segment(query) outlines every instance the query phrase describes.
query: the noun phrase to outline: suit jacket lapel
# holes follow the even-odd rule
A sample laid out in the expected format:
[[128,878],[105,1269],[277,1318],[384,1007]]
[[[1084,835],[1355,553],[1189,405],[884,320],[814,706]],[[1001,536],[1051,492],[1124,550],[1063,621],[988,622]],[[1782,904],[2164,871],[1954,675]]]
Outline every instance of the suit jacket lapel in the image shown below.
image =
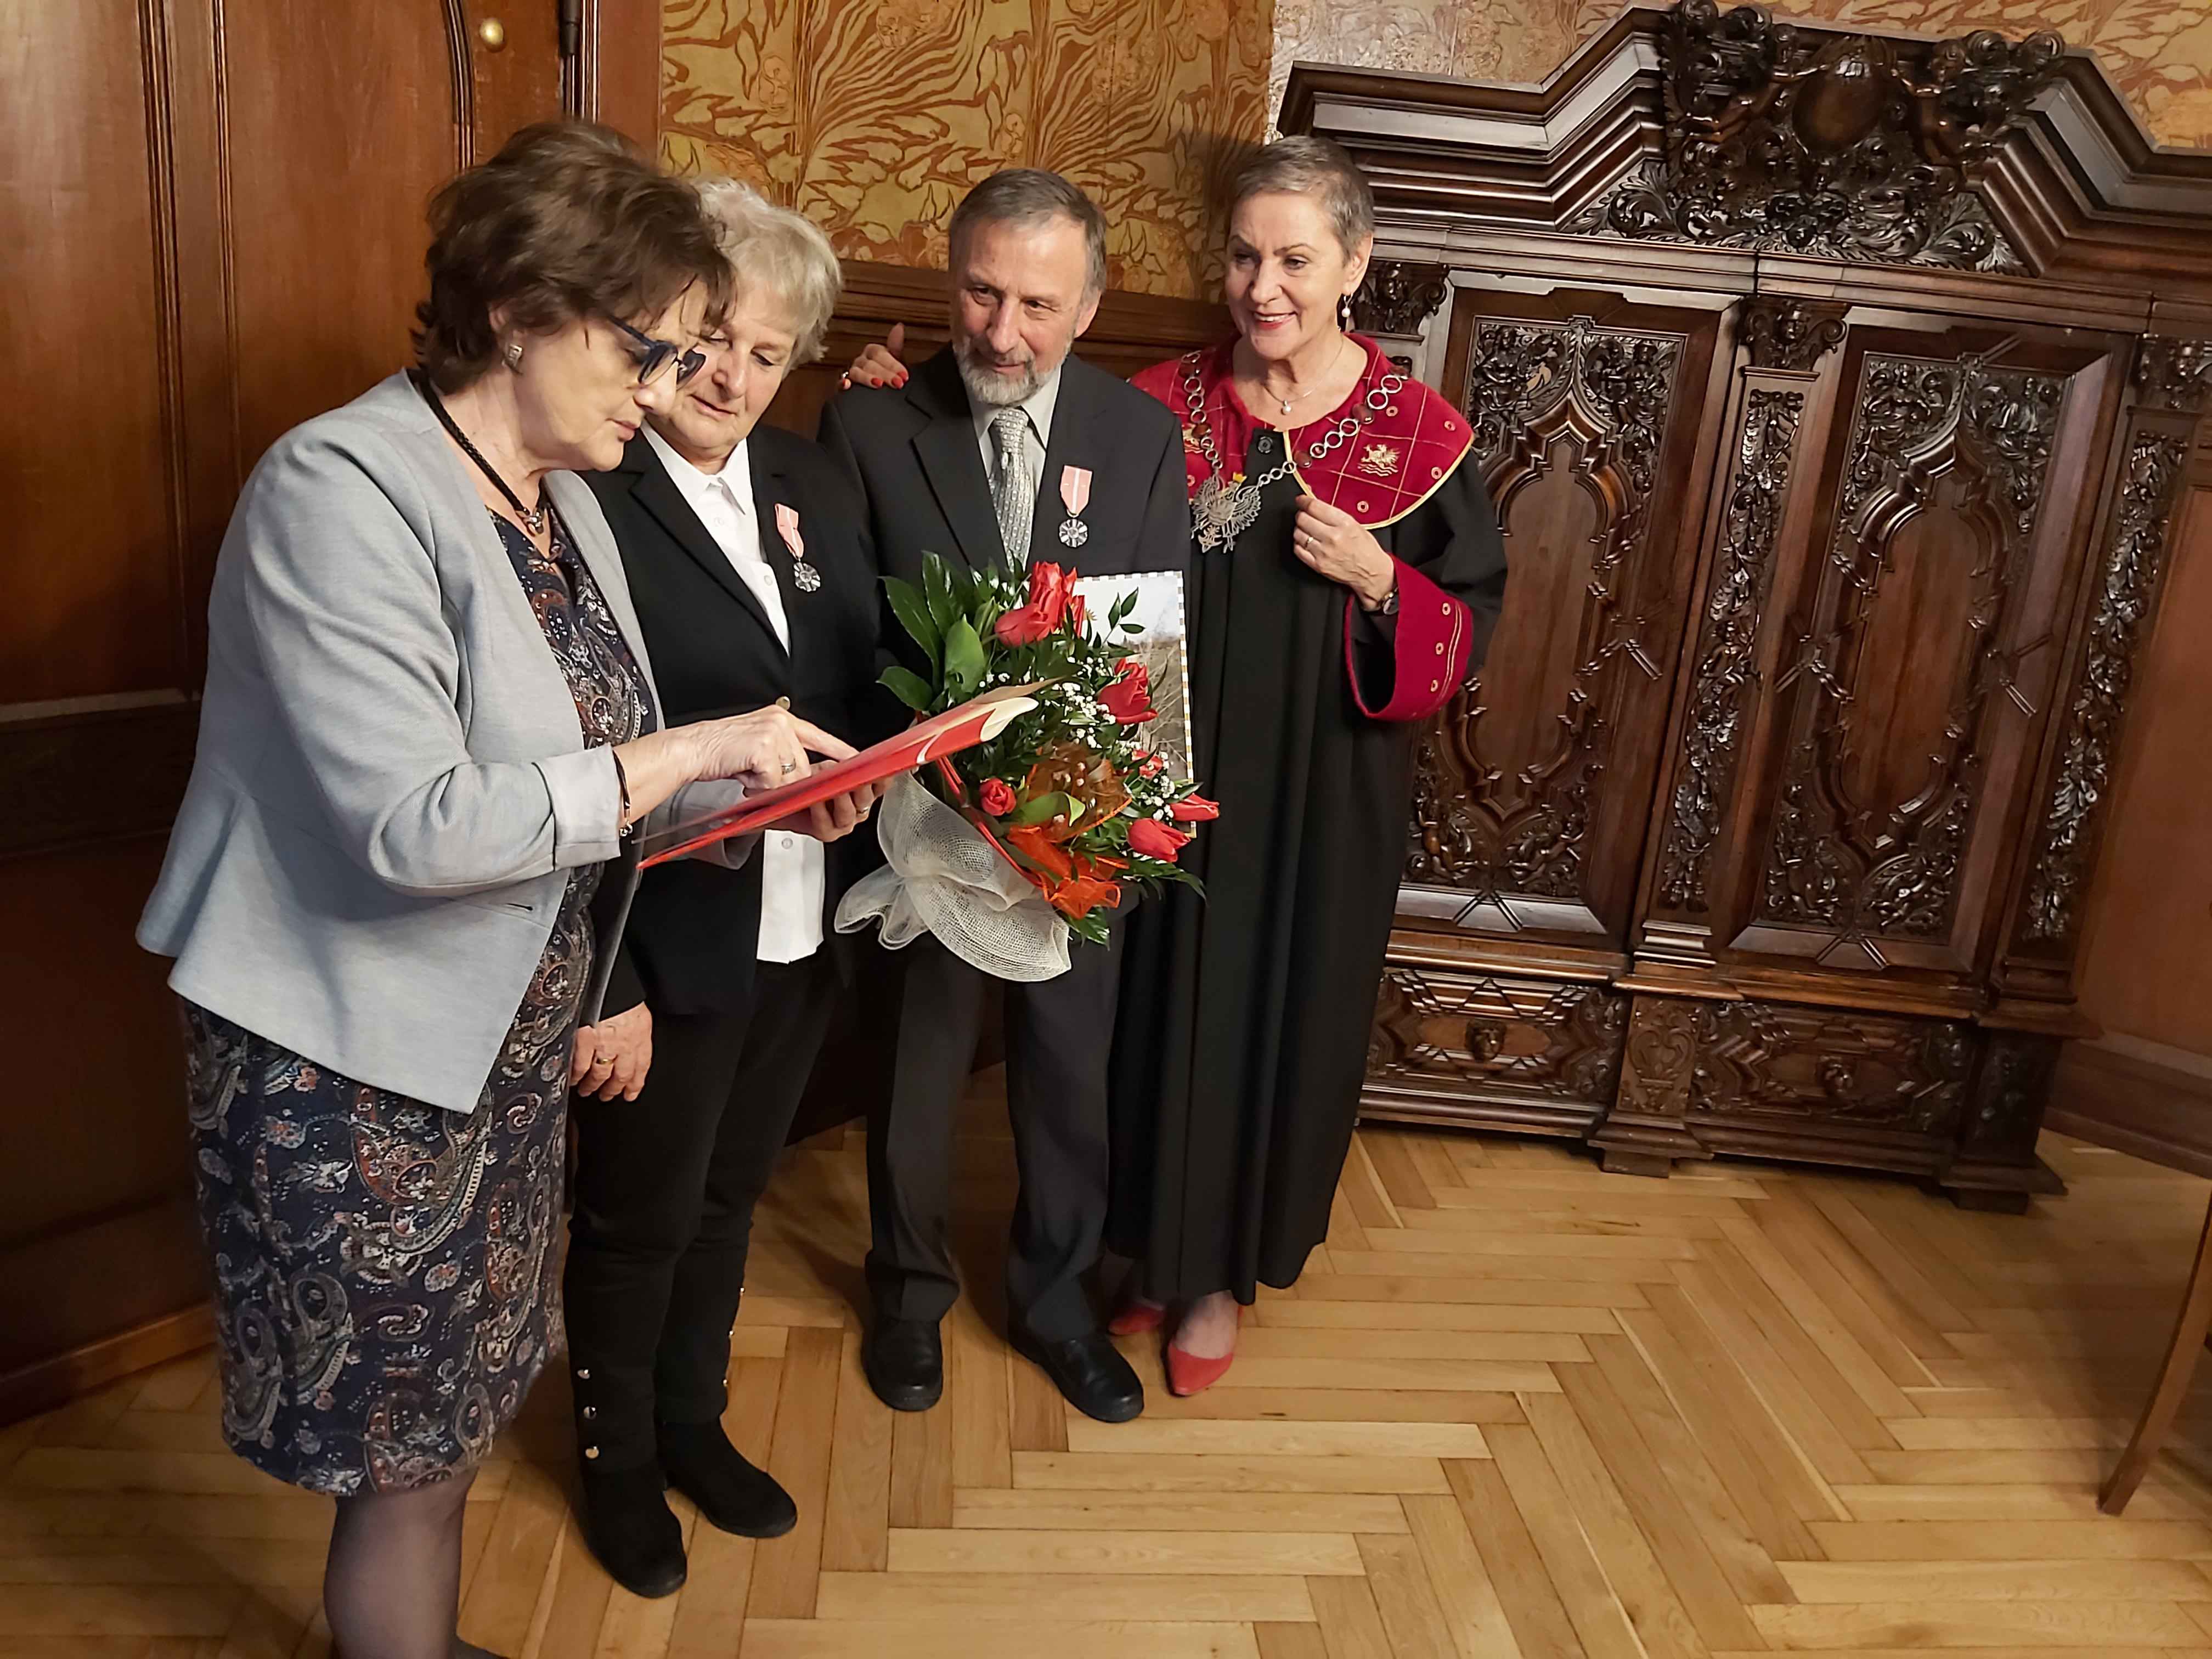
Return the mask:
[[1072,355],[1063,364],[1060,387],[1052,414],[1052,431],[1032,519],[1030,560],[1081,566],[1081,551],[1061,544],[1058,531],[1069,516],[1060,492],[1064,469],[1072,466],[1096,471],[1095,425],[1083,367]]
[[922,368],[908,388],[908,398],[931,416],[931,423],[913,439],[914,447],[942,512],[960,545],[956,550],[973,569],[1004,561],[1004,544],[975,431],[971,410],[949,346]]
[[633,496],[660,526],[674,543],[754,617],[773,646],[777,643],[772,623],[756,596],[738,575],[726,556],[689,504],[643,435],[632,440],[622,469],[634,476]]

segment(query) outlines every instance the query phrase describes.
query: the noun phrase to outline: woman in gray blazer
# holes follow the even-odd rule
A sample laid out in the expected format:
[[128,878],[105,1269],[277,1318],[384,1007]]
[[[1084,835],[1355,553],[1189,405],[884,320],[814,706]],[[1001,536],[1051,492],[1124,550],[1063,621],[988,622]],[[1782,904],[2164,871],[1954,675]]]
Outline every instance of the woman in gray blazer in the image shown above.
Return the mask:
[[556,1261],[568,1090],[635,1095],[643,1042],[593,1022],[637,875],[628,832],[657,808],[688,812],[751,786],[791,781],[816,754],[851,751],[781,708],[664,730],[621,562],[594,497],[571,470],[607,467],[700,359],[689,347],[726,301],[730,277],[695,193],[600,129],[529,128],[437,197],[415,368],[286,434],[254,470],[224,540],[210,598],[209,668],[195,768],[139,939],[176,962],[170,982],[184,1003],[198,1200],[216,1267],[226,1438],[258,1468],[338,1500],[324,1591],[335,1647],[349,1659],[443,1659],[454,1647],[463,1503],[475,1468],[559,1340]]

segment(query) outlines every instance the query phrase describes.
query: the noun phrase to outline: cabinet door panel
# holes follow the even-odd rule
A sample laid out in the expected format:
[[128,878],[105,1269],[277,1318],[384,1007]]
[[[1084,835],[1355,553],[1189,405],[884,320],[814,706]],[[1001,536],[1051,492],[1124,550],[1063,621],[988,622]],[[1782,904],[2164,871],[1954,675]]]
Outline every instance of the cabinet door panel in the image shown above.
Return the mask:
[[1962,976],[1975,968],[1990,899],[2017,815],[2019,786],[2044,724],[2064,624],[2058,607],[2070,572],[2100,406],[2112,386],[2112,351],[2036,334],[1868,328],[1851,331],[1835,381],[1838,411],[1818,475],[1820,534],[1799,548],[1775,658],[1765,787],[1747,849],[1735,951],[1857,972],[1901,969]]
[[1476,453],[1504,530],[1509,573],[1504,612],[1484,667],[1420,740],[1401,921],[1508,936],[1538,932],[1610,949],[1624,945],[1658,748],[1681,636],[1702,495],[1692,483],[1704,438],[1719,312],[1644,304],[1600,291],[1562,289],[1541,295],[1465,288],[1452,314],[1448,381],[1476,432]]

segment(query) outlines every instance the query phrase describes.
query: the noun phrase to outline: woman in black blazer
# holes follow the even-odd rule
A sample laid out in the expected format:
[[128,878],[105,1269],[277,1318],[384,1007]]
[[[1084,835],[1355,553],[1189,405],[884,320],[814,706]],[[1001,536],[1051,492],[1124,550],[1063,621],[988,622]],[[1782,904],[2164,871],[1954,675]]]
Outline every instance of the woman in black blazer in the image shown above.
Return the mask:
[[[579,1102],[577,1185],[565,1287],[587,1542],[616,1579],[640,1595],[668,1595],[684,1582],[686,1555],[663,1485],[684,1492],[710,1523],[745,1536],[776,1536],[797,1520],[789,1495],[732,1449],[719,1425],[754,1207],[789,1130],[842,981],[830,915],[874,854],[873,836],[837,841],[866,811],[845,802],[805,835],[772,830],[742,871],[661,866],[641,882],[605,1021],[651,1043],[651,1066],[635,1098]],[[792,367],[817,355],[839,289],[838,266],[826,239],[805,219],[725,179],[699,186],[737,279],[727,322],[705,342],[708,362],[628,447],[621,465],[591,480],[620,549],[670,721],[776,704],[860,744],[896,728],[898,714],[876,683],[880,594],[865,524],[826,456],[808,441],[756,423]]]

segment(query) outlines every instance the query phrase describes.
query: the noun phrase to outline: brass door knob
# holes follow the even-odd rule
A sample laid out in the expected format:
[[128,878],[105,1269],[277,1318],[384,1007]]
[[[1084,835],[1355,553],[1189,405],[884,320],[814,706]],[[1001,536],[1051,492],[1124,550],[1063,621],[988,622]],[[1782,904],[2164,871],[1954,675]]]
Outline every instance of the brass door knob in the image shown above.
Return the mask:
[[502,22],[495,17],[487,17],[477,25],[476,32],[478,39],[487,51],[495,52],[502,50],[507,41],[507,32]]

